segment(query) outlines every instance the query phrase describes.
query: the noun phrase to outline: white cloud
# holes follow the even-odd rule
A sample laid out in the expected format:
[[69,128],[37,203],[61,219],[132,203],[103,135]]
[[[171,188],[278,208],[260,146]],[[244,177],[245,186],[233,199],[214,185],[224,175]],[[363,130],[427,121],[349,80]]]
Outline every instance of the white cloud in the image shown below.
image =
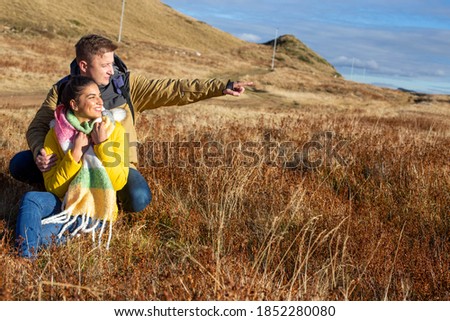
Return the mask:
[[349,67],[353,66],[355,68],[364,68],[368,69],[375,70],[379,69],[379,65],[376,61],[372,59],[368,60],[363,60],[353,57],[340,56],[331,60],[331,63],[336,66],[344,66]]
[[251,42],[259,42],[261,41],[261,37],[254,34],[248,33],[242,33],[244,34],[240,34],[239,37],[240,39]]

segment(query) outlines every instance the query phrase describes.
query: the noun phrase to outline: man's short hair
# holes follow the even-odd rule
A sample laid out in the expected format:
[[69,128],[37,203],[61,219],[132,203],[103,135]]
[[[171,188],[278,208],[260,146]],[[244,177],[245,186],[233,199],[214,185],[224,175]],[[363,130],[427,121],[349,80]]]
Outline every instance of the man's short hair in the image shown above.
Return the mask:
[[75,45],[76,53],[76,58],[77,62],[84,60],[84,61],[91,62],[93,57],[96,55],[102,55],[108,52],[113,52],[119,47],[108,39],[102,36],[95,34],[91,34],[82,37]]

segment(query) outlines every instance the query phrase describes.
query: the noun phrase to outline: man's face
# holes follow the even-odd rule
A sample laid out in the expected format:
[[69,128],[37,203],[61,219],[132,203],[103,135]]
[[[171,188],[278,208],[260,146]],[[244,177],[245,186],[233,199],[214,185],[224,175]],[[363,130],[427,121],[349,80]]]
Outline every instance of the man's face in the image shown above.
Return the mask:
[[85,62],[85,68],[81,68],[82,74],[91,78],[99,85],[105,85],[109,84],[110,79],[114,72],[113,65],[114,67],[114,52],[107,52],[107,53],[96,55],[93,57],[91,62]]

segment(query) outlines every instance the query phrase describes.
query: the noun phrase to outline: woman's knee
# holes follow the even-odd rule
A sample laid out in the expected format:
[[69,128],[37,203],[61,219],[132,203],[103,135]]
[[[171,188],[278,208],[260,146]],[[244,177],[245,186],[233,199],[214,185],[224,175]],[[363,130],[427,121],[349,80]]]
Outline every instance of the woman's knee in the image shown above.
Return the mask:
[[42,192],[34,191],[28,191],[30,192],[26,192],[22,197],[20,203],[20,207],[27,206],[40,207],[40,198],[42,194]]
[[133,190],[130,196],[131,198],[131,206],[130,210],[134,212],[139,212],[144,210],[150,203],[152,198],[150,189],[148,187],[146,188],[141,188],[143,187]]

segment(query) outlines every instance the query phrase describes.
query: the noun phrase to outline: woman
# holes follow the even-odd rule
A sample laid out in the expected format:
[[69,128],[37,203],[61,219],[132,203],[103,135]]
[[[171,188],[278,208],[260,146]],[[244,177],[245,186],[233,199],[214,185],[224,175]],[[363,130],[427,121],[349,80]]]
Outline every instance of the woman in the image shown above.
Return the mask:
[[21,200],[17,222],[16,235],[20,255],[24,257],[36,257],[38,250],[54,242],[58,244],[66,240],[68,233],[73,236],[80,232],[92,232],[94,238],[96,229],[101,231],[98,237],[100,243],[105,226],[109,223],[110,229],[107,248],[111,237],[111,227],[117,216],[116,191],[121,190],[127,181],[129,169],[124,163],[124,130],[121,124],[106,116],[102,117],[103,103],[98,86],[92,79],[82,76],[73,76],[64,88],[60,105],[55,109],[55,120],[45,139],[44,147],[47,155],[57,154],[57,163],[48,171],[43,173],[45,185],[47,192],[27,192]]

